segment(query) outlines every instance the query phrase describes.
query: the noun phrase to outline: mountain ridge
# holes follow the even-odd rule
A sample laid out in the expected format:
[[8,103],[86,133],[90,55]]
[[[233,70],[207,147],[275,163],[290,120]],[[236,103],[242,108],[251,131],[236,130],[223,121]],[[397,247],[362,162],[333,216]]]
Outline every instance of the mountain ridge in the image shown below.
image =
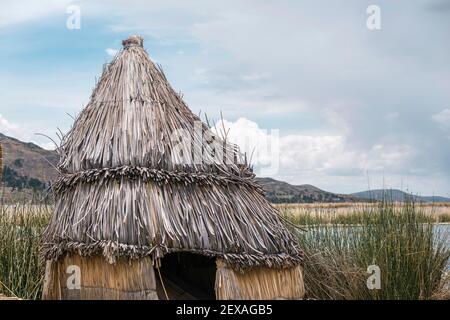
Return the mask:
[[53,151],[46,150],[31,142],[24,142],[4,134],[0,133],[0,143],[3,149],[3,178],[7,187],[20,189],[25,188],[37,188],[42,189],[57,177],[57,171],[55,167],[60,157]]
[[[31,142],[23,142],[18,139],[0,133],[0,142],[3,147],[3,160],[4,166],[3,170],[5,183],[6,187],[14,189],[37,189],[41,191],[58,177],[56,166],[60,158],[55,151],[46,150]],[[268,200],[274,203],[302,203],[325,202],[351,202],[378,201],[382,200],[384,195],[394,201],[402,201],[408,198],[418,202],[450,202],[450,198],[438,196],[421,196],[415,195],[396,189],[379,189],[357,192],[349,194],[342,194],[326,191],[309,184],[294,185],[289,183],[271,178],[260,177],[255,179],[262,187]]]
[[273,203],[302,203],[325,202],[357,202],[361,200],[350,195],[339,194],[326,191],[309,184],[293,185],[286,182],[277,180],[272,178],[256,178],[256,180],[264,189],[266,197]]
[[363,199],[367,199],[376,201],[380,201],[384,199],[395,201],[405,201],[405,199],[412,200],[418,202],[450,202],[450,198],[439,196],[421,196],[406,192],[398,189],[387,188],[385,189],[378,189],[363,191],[350,194],[357,198]]

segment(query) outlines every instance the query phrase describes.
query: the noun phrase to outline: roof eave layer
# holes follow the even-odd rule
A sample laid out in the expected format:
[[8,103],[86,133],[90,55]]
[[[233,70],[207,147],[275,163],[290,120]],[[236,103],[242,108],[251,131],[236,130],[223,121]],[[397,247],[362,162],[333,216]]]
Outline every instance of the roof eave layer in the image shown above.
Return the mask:
[[227,261],[234,262],[241,266],[254,266],[259,264],[272,267],[291,266],[301,262],[301,253],[294,235],[287,229],[278,213],[265,199],[262,194],[248,185],[232,183],[225,184],[212,180],[206,185],[180,182],[176,183],[157,183],[153,181],[145,181],[141,177],[131,180],[127,178],[111,179],[104,176],[93,182],[75,184],[70,189],[57,195],[55,212],[45,233],[44,242],[44,253],[47,259],[57,259],[62,255],[69,252],[77,252],[83,255],[102,254],[109,259],[120,256],[138,257],[148,255],[158,256],[168,252],[188,251],[221,257]]

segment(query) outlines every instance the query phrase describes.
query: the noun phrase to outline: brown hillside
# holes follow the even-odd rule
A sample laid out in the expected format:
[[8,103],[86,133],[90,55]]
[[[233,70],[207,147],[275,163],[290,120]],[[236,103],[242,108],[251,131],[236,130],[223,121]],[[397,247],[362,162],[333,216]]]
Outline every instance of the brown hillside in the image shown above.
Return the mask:
[[59,159],[58,155],[53,151],[46,150],[32,143],[26,143],[0,133],[0,142],[3,148],[3,165],[9,167],[14,170],[22,176],[26,176],[38,179],[44,182],[48,182],[53,180],[57,177],[57,172],[50,163],[56,165]]

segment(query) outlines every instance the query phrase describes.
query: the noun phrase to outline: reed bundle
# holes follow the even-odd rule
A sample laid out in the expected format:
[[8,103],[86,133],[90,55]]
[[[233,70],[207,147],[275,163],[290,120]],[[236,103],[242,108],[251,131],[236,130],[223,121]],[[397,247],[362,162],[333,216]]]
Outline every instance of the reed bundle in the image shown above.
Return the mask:
[[[157,300],[155,278],[151,260],[149,258],[131,261],[127,259],[121,258],[113,265],[108,263],[100,256],[86,258],[75,255],[67,255],[58,263],[47,261],[47,278],[44,282],[43,299],[58,300],[62,298],[73,300],[90,300],[94,299],[111,300]],[[76,266],[79,268],[80,278],[79,288],[67,288],[66,283],[71,281],[70,277],[75,275],[75,273],[66,273],[71,266]]]
[[245,300],[251,299],[262,300],[285,299],[298,299],[304,297],[304,288],[302,270],[300,266],[288,269],[278,269],[260,268],[249,271],[244,274],[239,273],[228,267],[227,264],[220,260],[217,261],[216,286],[216,293],[217,299],[226,300],[230,299]]

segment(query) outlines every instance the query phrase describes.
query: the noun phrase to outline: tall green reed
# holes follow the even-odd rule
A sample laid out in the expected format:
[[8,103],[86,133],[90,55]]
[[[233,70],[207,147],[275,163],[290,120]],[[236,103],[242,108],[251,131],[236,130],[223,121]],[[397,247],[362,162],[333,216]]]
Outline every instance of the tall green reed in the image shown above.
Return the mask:
[[[449,234],[433,232],[433,225],[413,203],[409,202],[402,206],[395,206],[392,202],[384,201],[377,207],[369,207],[360,214],[357,226],[328,225],[307,227],[307,231],[299,235],[300,243],[305,252],[306,260],[304,264],[305,282],[307,297],[315,299],[426,299],[439,298],[448,293],[444,288],[443,278],[450,256]],[[381,289],[367,289],[366,281],[369,276],[366,268],[371,265],[379,266],[381,273]]]
[[14,296],[26,299],[38,299],[41,293],[43,274],[44,270],[39,257],[40,236],[47,223],[50,212],[50,207],[44,206],[19,205],[9,206],[4,206],[0,205],[0,293],[9,296]]

